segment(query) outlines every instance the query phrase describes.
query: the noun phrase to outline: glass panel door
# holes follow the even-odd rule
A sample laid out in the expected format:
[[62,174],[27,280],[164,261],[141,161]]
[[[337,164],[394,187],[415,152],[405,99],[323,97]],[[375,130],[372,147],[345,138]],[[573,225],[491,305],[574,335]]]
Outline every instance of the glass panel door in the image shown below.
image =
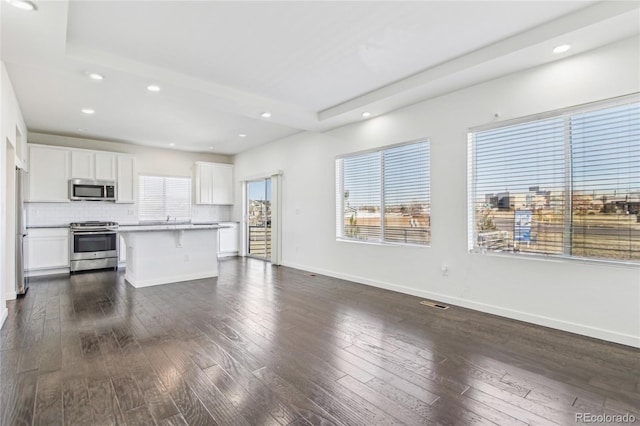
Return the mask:
[[271,256],[271,179],[264,179],[256,181],[247,182],[247,192],[248,200],[247,204],[248,244],[248,255],[266,260],[270,260]]

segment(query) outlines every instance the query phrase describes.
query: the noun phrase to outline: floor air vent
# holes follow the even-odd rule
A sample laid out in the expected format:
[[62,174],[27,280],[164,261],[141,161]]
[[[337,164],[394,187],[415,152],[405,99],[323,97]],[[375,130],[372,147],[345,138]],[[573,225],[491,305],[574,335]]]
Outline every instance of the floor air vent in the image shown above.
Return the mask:
[[444,310],[449,309],[449,306],[426,300],[424,300],[420,302],[420,304],[434,308]]

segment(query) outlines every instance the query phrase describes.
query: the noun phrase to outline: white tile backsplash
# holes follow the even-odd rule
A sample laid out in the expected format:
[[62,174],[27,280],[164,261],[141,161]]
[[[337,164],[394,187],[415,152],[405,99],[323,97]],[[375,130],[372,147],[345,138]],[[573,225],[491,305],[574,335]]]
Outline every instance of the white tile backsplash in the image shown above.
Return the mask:
[[[123,224],[138,224],[137,204],[119,204],[103,202],[84,202],[56,203],[25,203],[27,214],[27,226],[65,226],[72,222],[85,221],[112,221]],[[232,206],[208,206],[192,205],[192,222],[198,223],[230,220]]]
[[192,223],[217,222],[230,221],[232,212],[232,206],[218,206],[196,205],[192,205]]

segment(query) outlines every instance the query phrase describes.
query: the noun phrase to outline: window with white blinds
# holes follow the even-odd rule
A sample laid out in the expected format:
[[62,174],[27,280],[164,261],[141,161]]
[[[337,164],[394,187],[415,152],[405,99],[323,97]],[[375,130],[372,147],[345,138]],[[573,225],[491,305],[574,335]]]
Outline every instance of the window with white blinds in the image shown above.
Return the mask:
[[138,208],[140,221],[150,221],[167,220],[168,216],[172,220],[183,221],[191,219],[191,178],[182,177],[141,176],[139,178],[139,204]]
[[430,241],[430,157],[428,141],[395,146],[377,151],[347,156],[336,160],[336,233],[338,238],[368,241],[427,245]]
[[640,262],[640,104],[637,97],[546,114],[542,117],[504,126],[479,130],[469,133],[470,149],[470,249],[495,252],[529,253],[630,262]]

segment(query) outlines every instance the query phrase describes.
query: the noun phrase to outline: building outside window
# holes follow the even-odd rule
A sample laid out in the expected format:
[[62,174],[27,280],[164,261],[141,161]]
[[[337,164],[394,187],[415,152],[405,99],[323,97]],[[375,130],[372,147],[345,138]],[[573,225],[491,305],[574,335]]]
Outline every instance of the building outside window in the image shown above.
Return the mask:
[[338,239],[360,241],[426,245],[430,244],[430,152],[429,141],[420,141],[367,152],[349,155],[336,159],[336,234]]
[[548,255],[628,262],[640,262],[640,104],[636,96],[546,114],[501,125],[473,130],[469,135],[469,214],[469,248],[486,252],[501,252]]

